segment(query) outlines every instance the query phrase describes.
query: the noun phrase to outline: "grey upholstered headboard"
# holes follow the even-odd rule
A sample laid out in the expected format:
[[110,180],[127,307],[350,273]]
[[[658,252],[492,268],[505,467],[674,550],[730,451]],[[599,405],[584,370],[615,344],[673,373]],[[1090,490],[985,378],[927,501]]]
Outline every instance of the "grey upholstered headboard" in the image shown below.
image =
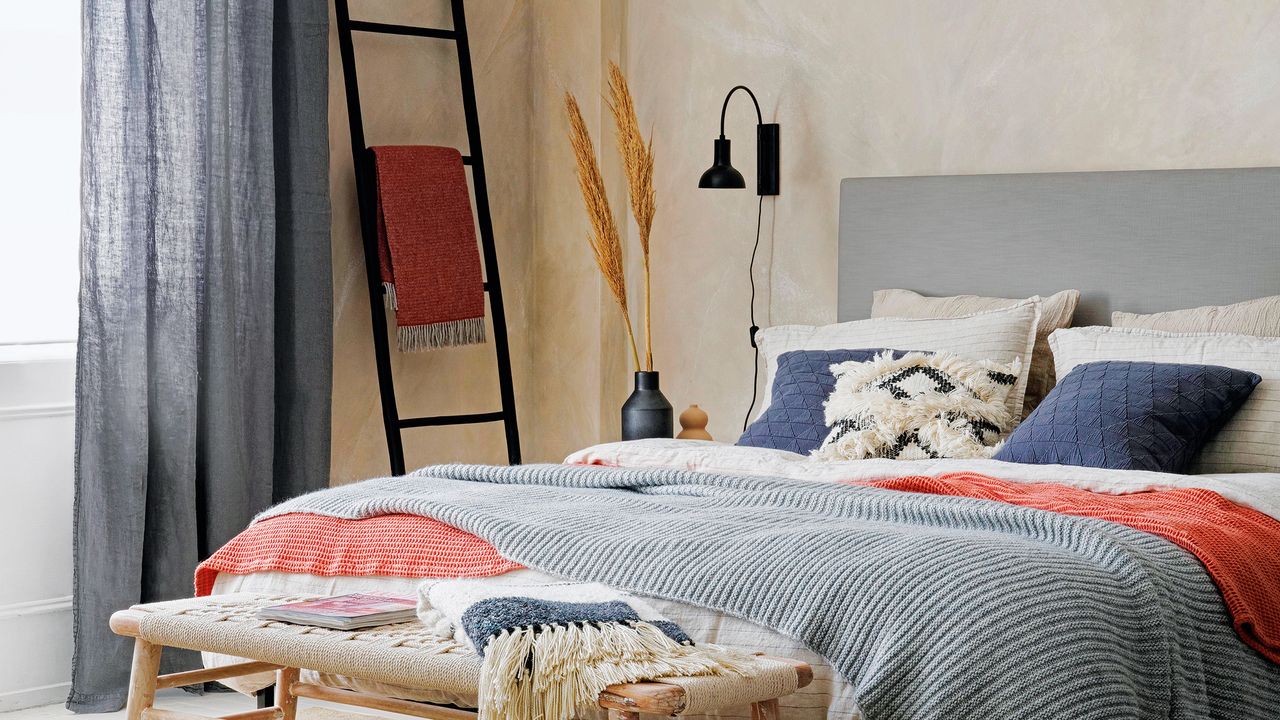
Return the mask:
[[1077,287],[1082,294],[1075,325],[1108,324],[1111,310],[1149,312],[1231,302],[1280,293],[1280,168],[1025,174],[844,179],[841,185],[839,237],[839,320],[868,318],[874,289],[903,287],[929,295],[972,294],[1018,298]]

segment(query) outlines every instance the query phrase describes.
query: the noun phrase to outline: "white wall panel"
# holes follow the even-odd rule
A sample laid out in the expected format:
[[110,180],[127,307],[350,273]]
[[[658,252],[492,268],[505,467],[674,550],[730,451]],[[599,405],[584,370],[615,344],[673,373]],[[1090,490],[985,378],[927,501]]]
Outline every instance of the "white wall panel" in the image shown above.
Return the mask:
[[71,543],[74,442],[74,346],[67,344],[25,346],[0,346],[0,639],[0,711],[62,701],[68,691],[71,651]]

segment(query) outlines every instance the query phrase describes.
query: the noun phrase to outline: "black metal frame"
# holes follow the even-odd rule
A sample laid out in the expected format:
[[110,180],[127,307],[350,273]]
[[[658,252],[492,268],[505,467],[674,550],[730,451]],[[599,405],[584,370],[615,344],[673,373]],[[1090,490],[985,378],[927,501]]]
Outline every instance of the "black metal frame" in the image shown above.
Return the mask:
[[[347,0],[334,0],[353,156],[381,404],[392,475],[405,474],[402,429],[503,421],[509,463],[520,464],[521,455],[505,316],[493,232],[463,0],[451,0],[453,29],[440,29],[351,20]],[[452,40],[456,44],[469,153],[463,156],[464,164],[470,166],[485,273],[484,287],[489,299],[502,409],[494,412],[410,418],[399,418],[390,357],[390,348],[379,268],[376,217],[376,178],[372,152],[366,147],[352,40],[353,31]]]

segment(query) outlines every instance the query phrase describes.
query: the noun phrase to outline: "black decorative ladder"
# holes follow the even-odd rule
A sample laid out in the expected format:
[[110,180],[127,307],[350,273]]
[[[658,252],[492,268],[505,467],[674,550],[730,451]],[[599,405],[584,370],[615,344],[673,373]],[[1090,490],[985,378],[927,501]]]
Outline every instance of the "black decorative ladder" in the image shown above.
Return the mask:
[[[451,0],[453,29],[442,29],[351,20],[347,0],[335,0],[336,18],[351,137],[376,360],[383,419],[392,475],[404,475],[405,467],[401,430],[413,428],[503,421],[510,464],[519,464],[521,459],[508,340],[486,180],[474,82],[465,19],[463,0]],[[376,173],[372,153],[365,141],[352,38],[353,31],[452,40],[456,45],[469,152],[463,155],[463,164],[470,166],[485,275],[484,288],[489,297],[501,401],[501,411],[411,418],[399,418],[393,379],[382,284],[380,280],[376,217]]]

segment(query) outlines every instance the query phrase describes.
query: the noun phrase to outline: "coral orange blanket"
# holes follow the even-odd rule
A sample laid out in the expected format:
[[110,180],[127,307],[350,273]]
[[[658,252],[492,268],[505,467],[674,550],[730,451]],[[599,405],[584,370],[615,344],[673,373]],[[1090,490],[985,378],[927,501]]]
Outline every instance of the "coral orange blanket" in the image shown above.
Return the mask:
[[325,576],[474,577],[494,576],[523,567],[500,556],[493,546],[474,535],[432,519],[416,515],[395,514],[352,520],[310,514],[296,513],[271,518],[251,525],[198,566],[195,576],[196,596],[210,595],[217,575],[222,572],[241,575],[258,572],[275,571]]
[[[1272,661],[1280,663],[1280,521],[1232,502],[1209,490],[1173,489],[1121,495],[1102,494],[1049,483],[1025,484],[965,473],[934,477],[914,476],[858,484],[900,491],[977,498],[1115,522],[1165,538],[1195,555],[1204,565],[1221,592],[1238,634],[1246,643]],[[196,573],[196,595],[209,595],[218,572],[242,574],[264,571],[279,571],[327,576],[478,577],[495,575],[523,567],[500,556],[490,544],[475,536],[431,519],[414,515],[385,515],[355,521],[308,514],[288,514],[255,523],[199,566]]]

